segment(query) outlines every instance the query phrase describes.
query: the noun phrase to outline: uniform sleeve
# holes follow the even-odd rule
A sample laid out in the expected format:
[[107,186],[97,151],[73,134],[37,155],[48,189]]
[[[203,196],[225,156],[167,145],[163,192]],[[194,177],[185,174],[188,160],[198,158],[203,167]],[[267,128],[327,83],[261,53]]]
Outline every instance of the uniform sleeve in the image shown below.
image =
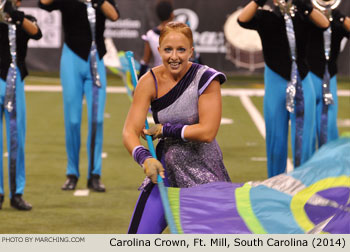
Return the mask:
[[248,22],[242,22],[238,20],[237,21],[241,27],[246,28],[246,29],[257,30],[259,22],[261,22],[263,15],[263,10],[257,10],[257,11],[253,18]]
[[145,35],[144,33],[141,37],[142,40],[146,42],[149,42],[150,38],[149,39],[150,35],[150,31],[148,30]]
[[344,19],[346,16],[342,14],[339,10],[336,9],[332,11],[332,15],[335,23],[340,32],[342,37],[346,37],[349,38],[350,36],[350,32],[345,29],[344,24]]
[[203,74],[200,79],[198,87],[198,90],[200,96],[211,83],[214,79],[218,77],[219,79],[220,84],[223,84],[226,80],[226,75],[221,72],[219,72],[212,68],[208,68]]
[[25,15],[25,19],[26,18],[32,22],[34,22],[38,28],[38,32],[34,35],[28,35],[28,37],[35,40],[39,40],[42,36],[42,33],[39,26],[38,27],[37,21],[35,17],[30,15]]
[[[54,10],[58,10],[61,9],[62,5],[62,3],[66,0],[54,0],[51,4],[47,5],[42,4],[39,0],[38,5],[40,8],[50,12]],[[71,1],[73,0],[69,0]]]

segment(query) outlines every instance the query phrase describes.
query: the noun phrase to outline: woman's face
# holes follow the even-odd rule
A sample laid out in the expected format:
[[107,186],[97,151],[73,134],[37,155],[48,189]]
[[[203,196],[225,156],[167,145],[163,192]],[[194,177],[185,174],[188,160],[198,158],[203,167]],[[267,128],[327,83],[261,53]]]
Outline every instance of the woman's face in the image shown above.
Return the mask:
[[193,51],[193,47],[191,47],[190,42],[186,36],[180,32],[172,31],[166,34],[161,43],[160,47],[158,48],[160,55],[162,58],[163,64],[168,71],[173,75],[177,75],[187,70],[188,63]]

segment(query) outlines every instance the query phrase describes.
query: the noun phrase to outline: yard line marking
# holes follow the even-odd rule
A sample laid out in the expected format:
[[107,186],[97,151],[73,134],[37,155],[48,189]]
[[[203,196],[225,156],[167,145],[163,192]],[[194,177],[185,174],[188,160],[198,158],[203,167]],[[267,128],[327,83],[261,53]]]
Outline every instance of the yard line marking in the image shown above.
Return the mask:
[[[26,86],[25,87],[25,91],[32,92],[62,92],[62,86],[58,85],[28,85]],[[125,93],[127,92],[125,87],[107,87],[106,89],[107,93]]]
[[[221,91],[222,96],[229,96],[238,97],[242,95],[251,96],[255,96],[260,97],[264,96],[264,89],[242,89],[226,88],[222,88]],[[25,91],[32,92],[62,92],[62,86],[60,85],[26,85],[25,87]],[[117,86],[119,87],[106,87],[107,93],[127,93],[126,88],[122,86]],[[350,90],[338,90],[337,93],[338,96],[346,97],[350,97]]]
[[81,190],[75,190],[74,194],[72,195],[80,197],[81,196],[88,196],[90,191],[88,189],[85,189]]
[[235,89],[229,88],[231,89],[222,88],[221,91],[222,96],[235,96],[235,97],[243,95],[250,96],[264,96],[264,89]]
[[251,101],[249,97],[246,95],[241,95],[240,98],[240,100],[242,104],[245,108],[258,129],[258,130],[264,139],[265,139],[265,123],[263,118],[260,113]]
[[267,159],[266,157],[252,157],[251,160],[253,161],[257,161],[257,162],[261,161],[265,161],[266,163]]
[[338,127],[350,127],[350,119],[338,119],[337,122]]
[[[254,105],[250,99],[247,95],[241,95],[240,98],[242,104],[245,108],[258,129],[258,130],[264,139],[265,139],[266,135],[265,134],[265,123],[264,119],[260,113]],[[290,159],[288,157],[287,162],[287,166],[286,171],[289,172],[293,170],[293,165]]]
[[[221,124],[233,124],[233,120],[228,118],[221,118]],[[150,124],[155,124],[154,120],[152,116],[149,116],[148,115],[147,120],[149,123]]]

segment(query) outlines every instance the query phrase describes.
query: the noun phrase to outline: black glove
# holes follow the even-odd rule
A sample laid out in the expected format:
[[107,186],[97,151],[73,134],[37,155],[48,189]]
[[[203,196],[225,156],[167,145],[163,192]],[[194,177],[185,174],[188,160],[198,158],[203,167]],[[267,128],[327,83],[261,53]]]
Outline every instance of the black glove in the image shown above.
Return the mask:
[[96,9],[101,7],[101,5],[106,1],[104,0],[92,0],[92,4],[93,8],[95,8]]
[[344,23],[345,19],[345,15],[343,15],[340,11],[336,10],[333,10],[331,14],[332,14],[333,20],[336,20],[340,22],[340,23]]
[[297,8],[300,12],[301,13],[305,15],[309,15],[312,11],[313,10],[313,6],[310,0],[293,0],[292,2],[296,7],[297,5]]
[[267,1],[268,0],[253,0],[255,1],[257,5],[262,6],[260,7],[264,6]]
[[13,6],[11,2],[6,2],[4,10],[4,12],[8,13],[10,17],[9,22],[13,24],[20,25],[23,23],[24,17],[24,12],[16,10]]

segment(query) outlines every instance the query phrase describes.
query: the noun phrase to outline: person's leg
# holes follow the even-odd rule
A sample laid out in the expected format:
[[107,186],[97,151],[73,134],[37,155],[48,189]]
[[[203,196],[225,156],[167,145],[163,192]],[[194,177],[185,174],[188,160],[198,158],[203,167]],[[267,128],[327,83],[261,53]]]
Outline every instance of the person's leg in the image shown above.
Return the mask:
[[4,108],[3,110],[4,102],[6,87],[6,82],[2,79],[0,77],[0,202],[0,210],[1,208],[1,207],[4,195],[3,172],[3,116]]
[[300,154],[300,164],[295,166],[295,168],[301,165],[307,161],[311,157],[314,152],[315,148],[313,147],[314,141],[315,129],[315,125],[316,101],[314,88],[309,74],[302,80],[303,104],[303,112],[301,128],[302,133],[301,136],[301,150],[295,149],[300,147],[296,146],[296,133],[297,129],[296,120],[296,113],[291,113],[291,125],[293,155],[294,165],[296,162],[296,153],[299,152]]
[[88,171],[88,180],[93,175],[101,176],[102,162],[103,129],[104,114],[106,97],[106,72],[103,60],[97,60],[99,78],[100,78],[101,87],[93,86],[92,80],[91,71],[88,71],[87,79],[84,84],[84,90],[87,103],[88,117],[88,130],[87,149],[89,164]]
[[323,80],[316,75],[314,73],[310,72],[310,77],[311,77],[315,93],[316,101],[316,106],[315,125],[315,133],[313,139],[313,148],[315,152],[316,146],[319,146],[320,142],[321,119],[323,105],[322,94],[322,84]]
[[17,71],[16,94],[16,109],[17,131],[17,147],[16,170],[16,194],[22,195],[24,191],[25,183],[26,179],[25,178],[25,148],[26,126],[26,106],[25,102],[24,83],[21,79],[19,70]]
[[19,210],[31,210],[32,206],[22,198],[25,185],[25,145],[26,123],[26,111],[25,102],[24,83],[21,79],[21,74],[18,68],[17,70],[14,108],[11,112],[5,110],[7,135],[8,157],[9,176],[10,196],[10,200],[11,206]]
[[328,106],[328,113],[327,138],[327,142],[332,141],[338,138],[337,118],[338,110],[338,105],[337,86],[337,80],[336,76],[333,76],[330,81],[330,90],[332,94],[334,103]]
[[159,234],[163,232],[167,225],[159,191],[158,186],[151,183],[143,190],[142,190],[136,205],[130,224],[128,231],[128,234]]
[[83,80],[84,76],[82,76],[81,70],[87,62],[80,58],[64,43],[62,54],[60,68],[60,75],[63,92],[64,116],[67,159],[68,158],[66,175],[73,175],[78,178],[79,176],[79,158],[81,135],[80,129],[81,127],[82,110],[83,88]]
[[288,112],[286,109],[286,89],[287,81],[274,72],[266,66],[264,79],[265,79],[264,113],[266,129],[266,150],[267,156],[268,178],[285,172],[287,159],[288,137],[288,125],[289,117]]

